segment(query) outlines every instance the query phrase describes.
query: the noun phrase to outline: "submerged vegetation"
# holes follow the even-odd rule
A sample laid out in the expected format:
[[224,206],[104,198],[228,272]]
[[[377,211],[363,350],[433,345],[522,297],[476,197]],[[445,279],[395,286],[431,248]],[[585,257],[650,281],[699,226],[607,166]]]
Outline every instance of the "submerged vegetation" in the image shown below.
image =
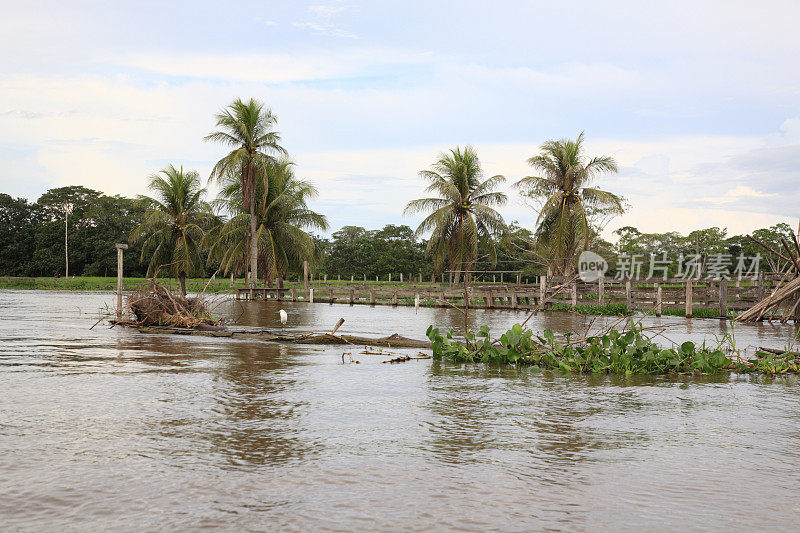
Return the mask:
[[578,373],[603,374],[711,374],[724,372],[778,374],[800,372],[800,354],[794,352],[778,353],[757,352],[753,358],[745,360],[728,339],[722,339],[717,346],[697,345],[688,341],[665,348],[648,337],[644,328],[631,321],[627,330],[609,329],[599,334],[575,340],[569,335],[559,341],[551,329],[546,329],[540,336],[516,323],[498,339],[492,340],[489,328],[484,325],[478,333],[467,331],[463,343],[454,339],[452,330],[443,335],[438,328],[429,327],[426,334],[432,343],[433,357],[459,363],[479,363],[525,365],[536,368]]

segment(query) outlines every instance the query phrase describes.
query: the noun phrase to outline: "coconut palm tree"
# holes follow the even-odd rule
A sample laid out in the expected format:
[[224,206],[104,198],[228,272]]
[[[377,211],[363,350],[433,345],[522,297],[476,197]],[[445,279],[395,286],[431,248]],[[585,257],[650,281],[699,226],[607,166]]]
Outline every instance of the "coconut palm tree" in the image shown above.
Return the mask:
[[139,196],[137,201],[146,209],[144,220],[131,234],[132,243],[142,243],[141,260],[151,254],[146,276],[155,276],[159,267],[167,267],[169,272],[180,282],[181,295],[186,296],[186,277],[202,271],[203,262],[202,251],[202,243],[205,232],[214,219],[210,205],[203,200],[206,190],[202,188],[199,174],[195,171],[189,171],[169,165],[158,173],[151,176],[147,187],[155,193],[155,197]]
[[617,172],[617,165],[613,157],[605,156],[589,158],[583,154],[584,133],[575,140],[564,139],[548,141],[541,145],[541,153],[530,158],[527,163],[541,174],[527,177],[514,184],[529,197],[540,201],[542,205],[537,222],[536,238],[540,252],[558,274],[567,275],[572,272],[575,255],[587,247],[597,231],[591,224],[592,215],[600,213],[608,215],[621,214],[624,210],[622,197],[589,185],[602,174]]
[[249,212],[249,257],[252,280],[251,287],[256,287],[258,258],[256,203],[256,196],[255,192],[257,177],[277,155],[285,154],[286,150],[279,145],[280,135],[274,130],[277,120],[269,108],[265,108],[261,102],[251,99],[247,102],[237,99],[215,116],[217,131],[205,137],[206,140],[218,142],[231,147],[231,151],[216,164],[212,170],[210,179],[221,180],[233,171],[238,172],[241,187],[242,203]]
[[[267,162],[266,166],[260,168],[255,183],[254,192],[256,199],[256,240],[265,280],[268,284],[277,277],[279,285],[293,265],[298,265],[304,260],[312,260],[315,255],[315,245],[312,237],[302,229],[307,228],[326,230],[328,226],[326,217],[308,209],[308,201],[318,194],[317,189],[307,181],[296,179],[293,170],[293,163],[287,158]],[[242,261],[242,257],[245,252],[250,218],[242,202],[240,173],[234,168],[222,182],[223,186],[215,205],[232,216],[228,221],[209,235],[211,256],[219,261],[224,272],[235,270]]]
[[485,247],[491,260],[497,259],[493,238],[502,231],[505,226],[502,216],[492,207],[505,205],[507,195],[493,190],[506,179],[499,174],[485,179],[476,152],[470,145],[462,149],[458,147],[442,154],[430,170],[423,170],[418,174],[430,183],[426,191],[437,195],[410,201],[403,214],[429,213],[416,229],[415,238],[432,231],[426,250],[426,256],[433,256],[435,269],[440,270],[446,261],[457,273],[461,270],[468,271],[477,258],[479,244]]

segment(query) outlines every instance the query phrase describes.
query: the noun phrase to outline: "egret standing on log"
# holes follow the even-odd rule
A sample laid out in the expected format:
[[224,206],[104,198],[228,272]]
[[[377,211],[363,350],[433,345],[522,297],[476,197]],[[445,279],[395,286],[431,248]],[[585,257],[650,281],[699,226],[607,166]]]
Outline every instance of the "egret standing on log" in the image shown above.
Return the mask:
[[278,313],[280,317],[281,326],[283,327],[286,325],[288,318],[287,312],[285,310],[281,309]]

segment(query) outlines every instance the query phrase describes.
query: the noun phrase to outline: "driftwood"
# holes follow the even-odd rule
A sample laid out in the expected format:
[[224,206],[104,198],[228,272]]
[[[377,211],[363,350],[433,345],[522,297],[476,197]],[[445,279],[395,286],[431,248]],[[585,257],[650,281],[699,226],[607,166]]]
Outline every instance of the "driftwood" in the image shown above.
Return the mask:
[[753,237],[748,236],[751,240],[766,250],[782,258],[788,264],[780,281],[776,285],[771,294],[760,301],[746,311],[737,316],[736,320],[742,322],[755,322],[767,320],[779,319],[782,324],[793,318],[797,322],[800,317],[800,240],[798,236],[800,229],[800,225],[797,233],[792,232],[791,239],[791,244],[784,238],[780,238],[783,249],[782,253]]
[[136,327],[139,332],[150,334],[164,334],[218,337],[247,338],[273,342],[301,344],[376,346],[391,348],[431,348],[431,342],[413,339],[394,334],[386,337],[374,338],[351,335],[337,335],[330,333],[307,332],[299,333],[286,333],[276,332],[264,329],[236,329],[206,330],[165,326],[140,326],[136,323],[126,322],[117,322],[118,325]]
[[784,350],[765,347],[759,347],[757,353],[760,352],[776,355],[787,355],[797,357],[795,358],[800,358],[800,352],[796,352]]

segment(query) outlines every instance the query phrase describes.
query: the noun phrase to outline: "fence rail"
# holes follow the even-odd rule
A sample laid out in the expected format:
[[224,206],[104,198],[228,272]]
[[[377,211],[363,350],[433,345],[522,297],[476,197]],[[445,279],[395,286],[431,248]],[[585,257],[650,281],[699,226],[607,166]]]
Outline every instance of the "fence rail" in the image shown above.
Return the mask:
[[[544,309],[560,303],[571,306],[622,304],[630,310],[649,310],[659,316],[668,310],[682,310],[690,318],[696,310],[715,310],[720,317],[726,317],[730,311],[747,309],[771,291],[779,280],[778,276],[762,274],[758,277],[739,280],[688,280],[681,278],[673,278],[654,280],[627,280],[605,279],[590,283],[542,276],[533,283],[506,284],[496,283],[475,284],[466,289],[462,286],[431,282],[391,283],[352,281],[334,281],[320,280],[310,283],[309,289],[288,284],[284,295],[274,291],[258,291],[253,295],[295,301],[381,305],[408,305],[418,299],[421,305],[447,307],[451,305],[500,309],[533,309],[545,300]],[[237,290],[237,298],[247,299],[251,296],[248,290]]]

